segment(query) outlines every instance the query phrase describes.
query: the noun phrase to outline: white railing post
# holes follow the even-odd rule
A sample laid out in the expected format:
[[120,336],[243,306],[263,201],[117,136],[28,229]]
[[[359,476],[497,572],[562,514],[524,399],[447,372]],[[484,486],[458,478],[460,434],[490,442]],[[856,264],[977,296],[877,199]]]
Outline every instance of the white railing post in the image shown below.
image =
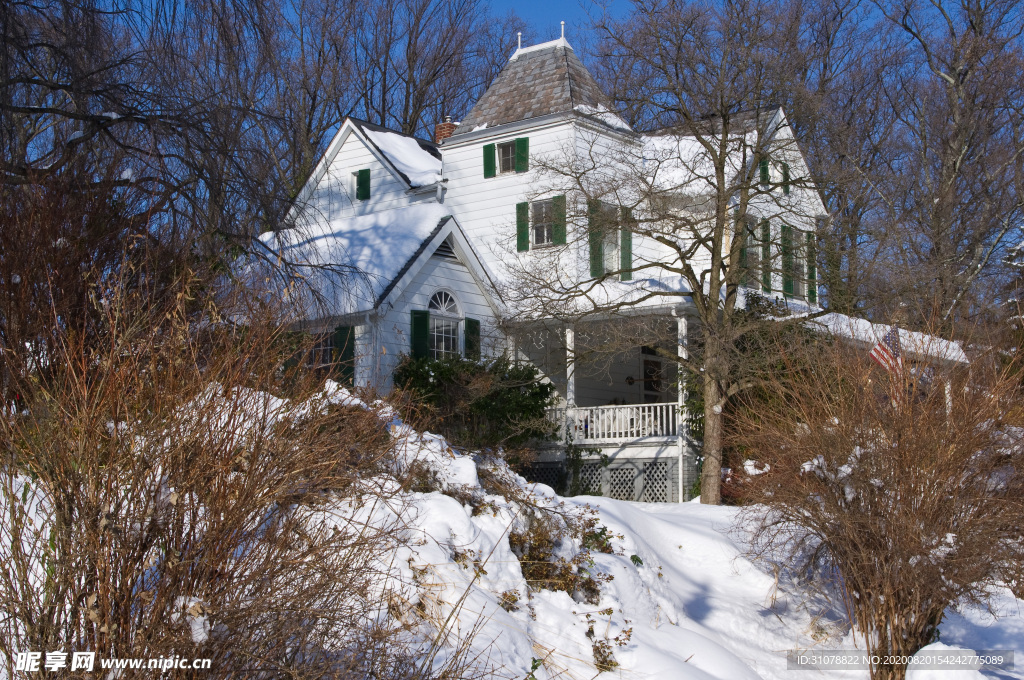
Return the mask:
[[576,408],[575,379],[575,344],[574,327],[571,323],[565,326],[566,370],[566,403],[564,427],[566,432],[571,439],[570,443],[575,443],[580,437],[578,430],[578,414]]
[[547,417],[555,423],[561,425],[568,423],[571,427],[571,433],[575,441],[626,441],[651,437],[676,437],[680,434],[679,407],[677,403],[613,405],[598,407],[554,408],[548,410]]

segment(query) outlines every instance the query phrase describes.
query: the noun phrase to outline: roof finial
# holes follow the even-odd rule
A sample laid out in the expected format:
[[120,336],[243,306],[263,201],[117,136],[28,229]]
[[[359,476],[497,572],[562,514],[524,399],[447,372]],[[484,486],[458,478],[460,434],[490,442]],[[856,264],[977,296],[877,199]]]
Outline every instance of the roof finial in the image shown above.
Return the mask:
[[522,33],[520,30],[518,33],[517,31],[518,41],[518,45],[517,49],[521,49],[522,48],[521,43],[521,39]]
[[565,20],[561,21],[561,39],[563,39],[564,41],[565,35],[564,36],[565,31]]

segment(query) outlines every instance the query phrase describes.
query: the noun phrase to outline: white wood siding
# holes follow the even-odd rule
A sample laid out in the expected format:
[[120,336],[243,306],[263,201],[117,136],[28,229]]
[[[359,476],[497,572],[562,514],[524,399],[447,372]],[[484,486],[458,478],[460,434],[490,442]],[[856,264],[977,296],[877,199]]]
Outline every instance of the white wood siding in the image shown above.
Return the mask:
[[[538,128],[501,133],[454,146],[442,146],[444,157],[444,175],[449,180],[445,203],[456,217],[481,257],[492,270],[500,274],[503,269],[502,258],[522,256],[516,253],[516,204],[564,192],[556,187],[551,180],[537,171],[536,160],[542,157],[554,157],[572,148],[574,131],[571,123],[566,122]],[[483,148],[485,144],[509,142],[518,137],[529,137],[530,170],[524,173],[508,173],[485,179],[483,175]]]
[[[406,185],[392,173],[354,132],[348,131],[336,153],[328,162],[328,168],[311,194],[306,204],[304,214],[309,218],[320,220],[329,220],[372,213],[405,206],[416,202],[437,200],[434,193],[408,194]],[[356,200],[354,172],[367,167],[370,171],[370,199]]]

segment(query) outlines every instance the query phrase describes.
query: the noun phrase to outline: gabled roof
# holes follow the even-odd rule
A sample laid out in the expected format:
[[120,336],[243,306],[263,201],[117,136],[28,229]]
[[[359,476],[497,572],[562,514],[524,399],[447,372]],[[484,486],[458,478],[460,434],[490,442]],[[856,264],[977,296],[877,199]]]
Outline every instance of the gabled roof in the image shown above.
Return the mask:
[[[293,274],[303,280],[303,288],[315,290],[326,299],[331,314],[342,315],[373,310],[393,283],[422,251],[424,245],[444,223],[452,219],[447,207],[432,201],[424,201],[399,208],[328,221],[314,218],[302,220],[298,226],[277,232],[268,232],[260,237],[275,259],[279,258]],[[323,315],[313,300],[298,293],[288,301],[303,317],[316,318]]]
[[377,157],[389,172],[411,189],[433,185],[441,180],[441,156],[436,144],[347,116],[320,159],[294,202],[288,219],[294,222],[305,208],[345,142],[351,136],[355,136]]
[[350,117],[348,121],[361,132],[363,137],[392,167],[411,188],[433,185],[441,179],[441,154],[436,145],[432,142],[401,133],[390,129]]
[[569,113],[582,106],[585,112],[607,111],[609,102],[592,76],[575,54],[569,43],[564,38],[517,50],[495,80],[458,127],[453,136],[470,133],[475,130],[557,113]]
[[[400,294],[441,242],[451,236],[464,263],[483,289],[493,288],[493,278],[446,207],[433,201],[424,201],[398,208],[328,221],[313,219],[293,228],[260,236],[272,257],[267,259],[278,260],[303,284],[281,291],[282,296],[299,315],[309,319],[356,314],[374,310]],[[314,300],[308,290],[316,290],[322,299]],[[250,271],[251,276],[260,276],[260,271]],[[320,308],[325,301],[327,309]]]

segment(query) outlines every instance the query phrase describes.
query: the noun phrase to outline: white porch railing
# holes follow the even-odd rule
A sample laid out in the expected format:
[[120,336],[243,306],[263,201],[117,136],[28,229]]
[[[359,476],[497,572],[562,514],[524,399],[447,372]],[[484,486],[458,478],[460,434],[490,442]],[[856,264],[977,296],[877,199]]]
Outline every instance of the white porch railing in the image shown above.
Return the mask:
[[[569,425],[576,442],[621,442],[653,437],[676,437],[678,433],[678,407],[676,403],[618,405],[594,407],[577,407],[569,411]],[[561,427],[566,421],[566,408],[554,408],[547,411],[548,418]]]

